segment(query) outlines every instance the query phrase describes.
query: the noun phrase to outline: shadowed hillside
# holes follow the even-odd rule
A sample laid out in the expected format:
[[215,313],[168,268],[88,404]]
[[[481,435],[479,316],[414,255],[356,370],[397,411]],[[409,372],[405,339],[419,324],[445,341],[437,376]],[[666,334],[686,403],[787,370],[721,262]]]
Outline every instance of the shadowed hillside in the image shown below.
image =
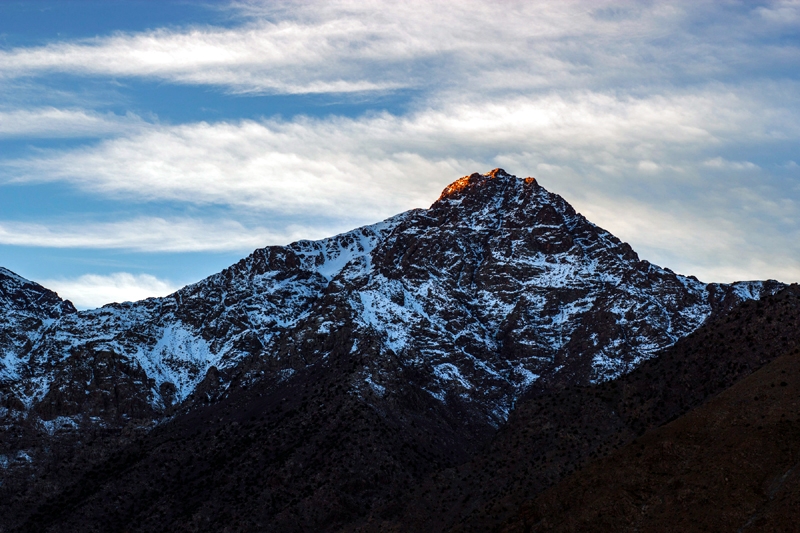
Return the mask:
[[589,465],[524,506],[523,510],[503,532],[617,532],[750,531],[795,532],[800,524],[800,361],[800,352],[792,350],[693,411],[664,426],[646,434],[607,457]]
[[793,285],[774,296],[755,302],[747,302],[718,317],[626,376],[594,387],[570,387],[557,392],[535,396],[520,404],[490,445],[465,464],[433,474],[413,492],[403,513],[396,520],[381,520],[376,517],[362,527],[366,530],[469,531],[489,531],[516,514],[521,504],[594,459],[603,457],[647,431],[658,427],[700,405],[782,354],[795,351],[800,347],[800,289]]

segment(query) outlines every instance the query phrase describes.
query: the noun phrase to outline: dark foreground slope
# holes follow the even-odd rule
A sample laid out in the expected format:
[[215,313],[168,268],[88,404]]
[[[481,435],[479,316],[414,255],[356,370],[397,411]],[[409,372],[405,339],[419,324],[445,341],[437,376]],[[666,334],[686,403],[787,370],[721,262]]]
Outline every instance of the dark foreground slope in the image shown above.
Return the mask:
[[800,351],[793,349],[690,413],[652,432],[571,476],[524,507],[520,514],[503,530],[509,533],[552,531],[575,532],[619,532],[748,531],[796,532],[800,523]]
[[[366,531],[491,531],[515,515],[520,505],[571,473],[625,445],[637,437],[689,412],[783,354],[796,352],[800,346],[800,288],[794,285],[758,302],[746,302],[711,321],[629,374],[616,380],[589,387],[572,387],[553,393],[541,393],[521,402],[493,441],[465,464],[438,472],[416,487],[402,513],[394,520],[381,519],[376,513],[370,521],[359,526]],[[562,492],[551,501],[564,502],[564,515],[579,511],[583,496],[576,499]],[[620,458],[603,463],[607,477],[589,486],[596,490],[617,477],[614,469]],[[714,441],[713,429],[709,428],[708,445]],[[547,516],[551,509],[545,508],[540,516]],[[792,408],[787,404],[786,417]]]
[[[454,424],[453,420],[465,420],[417,386],[415,373],[400,366],[394,370],[410,385],[385,403],[368,392],[356,393],[352,390],[367,363],[362,357],[370,348],[365,345],[359,354],[342,353],[321,363],[298,371],[292,378],[276,386],[261,383],[238,389],[219,401],[183,413],[122,445],[107,438],[87,436],[81,449],[87,461],[83,469],[77,468],[74,459],[68,463],[50,462],[38,471],[40,478],[18,486],[18,493],[5,492],[3,521],[8,531],[44,532],[181,531],[335,531],[369,512],[374,506],[395,501],[427,473],[466,460],[478,444],[491,436],[466,423]],[[86,451],[105,447],[100,459]]]

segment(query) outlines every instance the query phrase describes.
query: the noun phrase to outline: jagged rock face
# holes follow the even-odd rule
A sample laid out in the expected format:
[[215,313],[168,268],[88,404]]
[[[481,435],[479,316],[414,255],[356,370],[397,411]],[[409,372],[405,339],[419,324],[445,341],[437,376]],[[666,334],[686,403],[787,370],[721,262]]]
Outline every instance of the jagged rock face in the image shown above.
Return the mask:
[[62,301],[57,294],[37,284],[20,277],[4,268],[0,267],[0,380],[10,380],[15,378],[15,368],[11,365],[16,355],[26,352],[38,339],[38,335],[43,327],[62,317],[77,312],[69,301]]
[[285,381],[301,368],[347,354],[360,354],[365,364],[350,393],[390,406],[394,392],[413,385],[471,419],[495,426],[505,419],[516,398],[532,386],[547,387],[598,382],[620,375],[698,327],[716,308],[775,289],[760,282],[734,286],[707,285],[640,260],[630,247],[576,213],[562,198],[542,188],[533,178],[519,179],[498,169],[486,175],[474,174],[452,183],[430,209],[409,211],[380,223],[327,239],[261,249],[222,272],[168,296],[79,312],[47,290],[4,271],[0,293],[6,313],[2,331],[4,373],[0,380],[6,416],[32,411],[45,421],[71,426],[79,414],[108,426],[134,419],[156,419],[183,402],[218,396],[233,384]]

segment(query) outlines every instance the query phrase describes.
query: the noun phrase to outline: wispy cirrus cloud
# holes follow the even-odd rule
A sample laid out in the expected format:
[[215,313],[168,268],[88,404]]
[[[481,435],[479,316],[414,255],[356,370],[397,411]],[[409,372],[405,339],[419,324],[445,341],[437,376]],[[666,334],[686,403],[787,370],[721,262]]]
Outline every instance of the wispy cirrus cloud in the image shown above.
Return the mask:
[[[711,90],[638,98],[583,92],[567,97],[552,95],[449,105],[404,115],[377,113],[354,118],[330,117],[152,126],[89,146],[2,162],[3,174],[16,183],[60,181],[106,197],[175,202],[199,206],[215,204],[250,213],[272,213],[288,230],[245,227],[234,222],[206,223],[154,219],[85,227],[75,225],[69,230],[0,224],[0,242],[52,246],[124,248],[144,251],[249,249],[269,243],[284,243],[296,238],[326,236],[334,231],[303,226],[312,215],[332,220],[369,223],[413,207],[426,207],[454,177],[499,166],[516,173],[536,175],[550,189],[562,194],[597,223],[628,240],[650,260],[717,281],[733,281],[726,276],[773,277],[800,276],[792,220],[800,198],[799,190],[786,189],[786,180],[749,161],[732,159],[729,153],[742,154],[800,137],[798,108],[784,98],[775,105],[769,92]],[[742,264],[742,257],[774,257],[770,262]]]
[[67,109],[51,107],[41,108],[0,110],[0,138],[52,138],[118,136],[128,134],[140,129],[147,124],[136,114],[117,115],[112,113],[100,113],[84,109]]
[[769,3],[768,5],[759,6],[755,8],[755,13],[774,24],[786,27],[796,26],[800,19],[800,2],[797,0],[781,0]]
[[[706,282],[728,282],[771,278],[785,281],[800,279],[800,263],[796,260],[800,253],[800,231],[795,224],[789,224],[782,233],[771,229],[780,225],[771,220],[770,209],[763,205],[753,210],[759,213],[748,217],[748,223],[743,225],[740,217],[730,215],[726,210],[713,206],[704,212],[688,202],[674,201],[667,205],[657,206],[625,198],[607,196],[593,198],[591,202],[582,202],[581,208],[586,217],[612,230],[618,237],[633,244],[641,258],[650,260],[686,275],[693,275]],[[794,206],[771,206],[783,212],[797,212],[796,202]]]
[[[364,24],[354,20],[338,20],[316,25],[260,22],[233,29],[201,27],[181,31],[157,30],[147,33],[121,34],[75,42],[57,43],[33,49],[26,48],[0,52],[0,77],[12,78],[58,72],[82,75],[149,77],[178,83],[219,85],[236,92],[310,93],[385,90],[407,85],[395,80],[374,81],[356,65],[346,68],[336,50],[348,48],[349,44],[367,39],[372,32]],[[385,51],[362,47],[360,52],[349,52],[347,59],[353,62],[378,60]]]
[[76,222],[45,224],[0,220],[0,244],[34,247],[103,249],[117,249],[144,252],[209,252],[232,251],[248,252],[254,249],[275,244],[284,244],[303,237],[315,236],[319,237],[326,236],[326,229],[320,228],[289,226],[282,228],[245,227],[241,223],[230,220],[201,220],[186,218],[167,219],[155,217],[142,217],[123,221],[84,223]]
[[[199,26],[117,34],[74,42],[57,42],[41,47],[0,50],[0,80],[58,72],[85,76],[144,77],[177,83],[219,86],[231,92],[306,93],[381,91],[410,87],[467,94],[543,89],[631,89],[707,81],[710,73],[717,79],[741,78],[765,68],[789,68],[798,59],[797,48],[779,42],[782,33],[790,31],[784,21],[796,16],[799,8],[794,2],[773,3],[765,6],[731,3],[722,5],[712,2],[635,3],[591,2],[507,2],[496,4],[471,0],[459,3],[415,2],[388,5],[382,2],[236,2],[228,8],[245,16],[241,25],[232,27]],[[762,39],[771,34],[777,41],[766,48]]]
[[333,117],[187,124],[151,127],[77,149],[39,153],[30,158],[0,161],[7,182],[67,182],[92,193],[145,200],[168,200],[200,205],[217,204],[287,214],[317,212],[333,217],[357,214],[365,219],[388,216],[408,207],[426,206],[453,177],[498,164],[508,164],[527,172],[542,166],[562,169],[568,174],[604,175],[607,188],[629,189],[631,179],[644,184],[656,173],[670,170],[678,180],[690,181],[704,169],[757,168],[755,164],[733,163],[717,154],[741,145],[757,145],[800,137],[800,128],[789,118],[800,116],[800,107],[787,109],[770,104],[768,94],[708,91],[638,98],[583,92],[566,97],[551,95],[442,106],[406,115],[375,113],[355,118]]
[[704,166],[717,169],[738,170],[752,170],[759,167],[750,161],[731,161],[720,157],[716,157],[703,162]]

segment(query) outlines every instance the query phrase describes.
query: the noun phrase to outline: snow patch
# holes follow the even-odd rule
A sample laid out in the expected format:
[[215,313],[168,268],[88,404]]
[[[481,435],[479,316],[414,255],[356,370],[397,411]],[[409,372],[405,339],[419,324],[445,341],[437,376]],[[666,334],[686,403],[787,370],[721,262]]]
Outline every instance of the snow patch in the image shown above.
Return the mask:
[[78,424],[70,417],[60,416],[50,420],[45,420],[39,419],[40,426],[50,435],[51,435],[60,430],[67,429],[71,430],[79,428]]
[[386,391],[385,387],[375,382],[372,375],[367,375],[364,380],[366,384],[370,386],[370,387],[378,396],[383,397]]
[[436,377],[443,381],[455,382],[465,389],[472,389],[473,385],[466,379],[463,376],[455,365],[451,363],[442,363],[444,364],[435,365],[433,370]]
[[144,370],[148,377],[155,380],[155,391],[164,383],[172,383],[176,390],[175,402],[181,402],[193,392],[197,385],[205,376],[211,366],[217,366],[220,358],[218,354],[213,352],[206,341],[178,323],[170,325],[164,328],[161,337],[153,348],[149,350],[140,348],[134,356]]

